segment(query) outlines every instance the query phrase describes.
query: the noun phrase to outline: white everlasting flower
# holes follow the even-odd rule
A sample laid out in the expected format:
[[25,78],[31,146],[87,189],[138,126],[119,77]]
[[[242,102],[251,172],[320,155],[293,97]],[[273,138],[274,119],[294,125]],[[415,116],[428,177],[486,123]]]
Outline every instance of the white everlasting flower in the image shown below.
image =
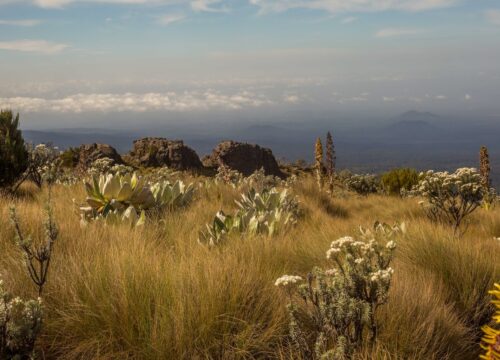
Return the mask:
[[303,280],[302,277],[298,276],[290,275],[283,275],[275,281],[275,286],[282,286],[286,287],[286,286],[295,284],[298,282]]
[[386,281],[390,281],[394,272],[394,270],[390,267],[385,270],[379,270],[371,274],[370,278],[372,282],[377,282],[382,280]]
[[354,238],[349,236],[347,236],[338,239],[332,242],[331,245],[332,248],[342,248],[342,247],[350,245],[355,242]]
[[386,248],[390,250],[392,250],[396,248],[396,244],[395,242],[391,240],[392,241],[390,241],[386,244]]
[[338,248],[330,248],[326,253],[326,257],[327,259],[331,259],[333,257],[337,254],[341,252],[342,251]]
[[356,258],[354,262],[359,265],[364,263],[365,260],[362,258],[358,258],[357,260]]

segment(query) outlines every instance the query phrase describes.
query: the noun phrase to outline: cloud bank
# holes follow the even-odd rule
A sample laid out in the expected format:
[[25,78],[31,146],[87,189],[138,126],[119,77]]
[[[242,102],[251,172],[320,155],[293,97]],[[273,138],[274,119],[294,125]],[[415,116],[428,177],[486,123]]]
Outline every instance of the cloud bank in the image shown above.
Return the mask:
[[0,19],[0,25],[14,26],[27,27],[32,27],[41,24],[41,20],[29,19],[9,20],[4,20]]
[[56,99],[48,99],[32,97],[22,97],[0,98],[0,108],[11,108],[17,111],[30,112],[52,112],[71,113],[94,112],[117,112],[130,111],[134,112],[157,111],[175,111],[179,112],[190,111],[202,111],[214,109],[229,110],[237,110],[245,108],[253,108],[273,104],[270,100],[261,95],[246,91],[239,92],[231,95],[221,93],[214,90],[208,90],[201,92],[195,91],[179,93],[173,92],[139,94],[135,93],[115,94],[78,94]]
[[64,49],[68,48],[68,45],[59,43],[56,43],[44,40],[17,40],[13,41],[0,41],[0,50],[16,51],[25,52],[41,53],[46,54],[53,54],[62,52]]
[[259,7],[262,13],[273,12],[283,12],[290,9],[303,8],[315,10],[323,10],[332,13],[359,12],[369,12],[394,10],[399,11],[408,11],[412,12],[429,10],[448,7],[457,4],[459,0],[313,0],[249,0],[251,4]]

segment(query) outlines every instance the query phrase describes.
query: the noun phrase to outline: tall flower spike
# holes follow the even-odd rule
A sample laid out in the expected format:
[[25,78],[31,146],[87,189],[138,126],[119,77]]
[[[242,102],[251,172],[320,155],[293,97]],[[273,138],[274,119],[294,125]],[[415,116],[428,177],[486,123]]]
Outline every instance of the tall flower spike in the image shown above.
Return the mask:
[[317,138],[315,145],[315,170],[319,189],[322,190],[323,186],[323,148],[322,143],[320,138]]
[[333,140],[332,135],[328,131],[326,139],[326,169],[328,180],[328,190],[332,195],[333,191],[334,179],[335,172],[336,158]]
[[480,172],[482,180],[482,185],[487,189],[489,188],[491,183],[490,180],[490,163],[488,151],[487,147],[483,146],[482,146],[480,150]]

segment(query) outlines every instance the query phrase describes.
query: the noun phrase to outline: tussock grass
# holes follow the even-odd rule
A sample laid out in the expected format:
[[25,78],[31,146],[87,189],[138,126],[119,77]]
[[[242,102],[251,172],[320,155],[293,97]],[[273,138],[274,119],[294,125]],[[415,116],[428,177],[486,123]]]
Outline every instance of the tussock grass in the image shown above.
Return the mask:
[[[487,321],[489,313],[487,290],[500,278],[500,245],[492,236],[500,236],[500,209],[487,212],[480,210],[475,214],[467,232],[461,239],[453,239],[452,229],[429,222],[414,199],[378,196],[361,197],[353,195],[331,199],[317,190],[314,179],[301,179],[292,191],[300,197],[305,217],[289,232],[273,238],[232,236],[221,248],[209,250],[197,244],[198,231],[221,209],[231,214],[239,192],[222,184],[198,191],[194,202],[185,210],[157,215],[159,219],[136,231],[125,227],[90,226],[81,228],[71,199],[83,200],[85,195],[82,186],[66,187],[58,186],[53,189],[54,214],[60,230],[44,295],[46,320],[38,347],[48,359],[297,359],[287,345],[286,296],[273,285],[275,279],[285,273],[304,275],[314,267],[326,265],[325,253],[331,241],[345,235],[355,234],[359,225],[371,226],[375,220],[388,222],[407,221],[409,234],[399,242],[395,260],[395,275],[388,304],[380,308],[380,340],[373,349],[362,349],[359,359],[476,359],[479,352],[478,341],[479,327]],[[1,195],[0,200],[0,271],[9,290],[24,297],[36,297],[36,291],[24,269],[19,251],[13,243],[13,232],[8,221],[8,205],[15,204],[24,227],[36,238],[42,235],[42,211],[45,194],[28,185],[23,187],[23,196],[14,198]]]

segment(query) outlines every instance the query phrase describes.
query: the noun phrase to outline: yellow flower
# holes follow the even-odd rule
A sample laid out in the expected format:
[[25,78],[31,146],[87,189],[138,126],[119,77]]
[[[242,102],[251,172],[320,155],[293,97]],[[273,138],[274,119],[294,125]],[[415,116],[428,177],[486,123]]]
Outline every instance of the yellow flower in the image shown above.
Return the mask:
[[[487,352],[479,357],[482,359],[487,360],[500,360],[500,330],[495,329],[489,326],[483,326],[482,329],[484,333],[482,340],[481,347]],[[500,324],[500,284],[495,283],[493,291],[492,289],[489,293],[495,297],[496,299],[491,302],[496,307],[496,311],[492,319],[498,324]]]

